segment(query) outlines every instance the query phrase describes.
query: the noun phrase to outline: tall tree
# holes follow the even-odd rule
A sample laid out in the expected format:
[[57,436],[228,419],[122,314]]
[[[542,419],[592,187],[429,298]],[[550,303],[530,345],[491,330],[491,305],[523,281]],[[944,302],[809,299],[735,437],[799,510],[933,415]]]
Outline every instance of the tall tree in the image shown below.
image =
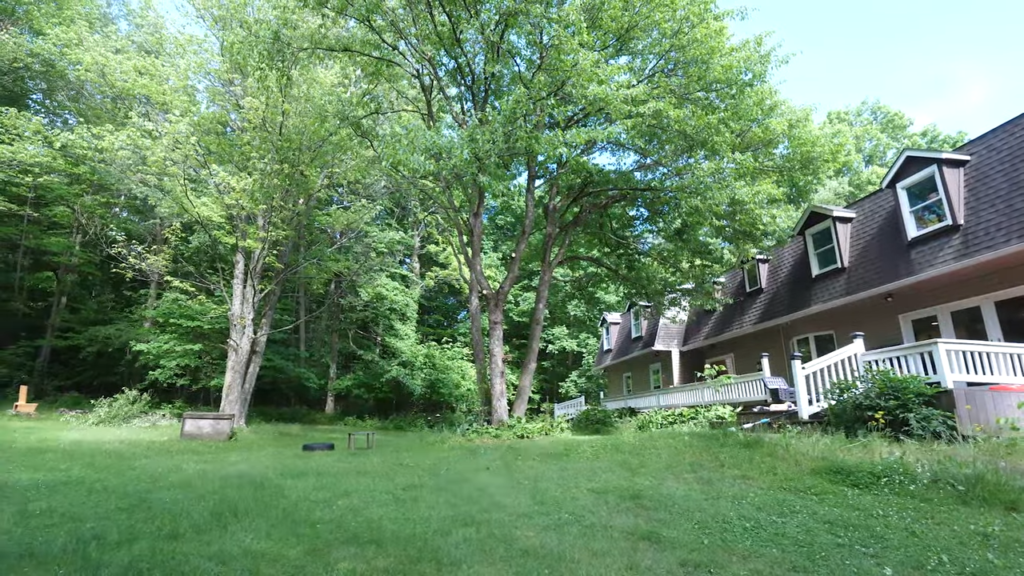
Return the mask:
[[915,121],[906,114],[876,100],[866,100],[854,106],[829,111],[822,125],[829,150],[828,157],[831,167],[828,177],[816,195],[817,202],[845,205],[875,190],[889,167],[904,148],[951,150],[965,143],[969,137],[966,132],[943,133],[934,123],[915,130]]
[[[655,226],[671,220],[699,226],[703,203],[715,203],[722,194],[743,195],[749,208],[785,199],[779,169],[802,151],[796,141],[809,122],[806,114],[789,111],[768,80],[777,59],[760,38],[735,42],[727,29],[734,12],[719,10],[710,0],[663,0],[643,3],[605,2],[326,0],[331,51],[358,58],[394,89],[410,124],[399,140],[381,142],[380,149],[393,156],[415,154],[403,167],[412,181],[423,183],[457,237],[456,254],[486,303],[492,424],[507,421],[505,315],[510,293],[519,281],[524,263],[538,265],[534,307],[512,413],[524,415],[531,391],[553,272],[571,256],[574,241],[591,228],[591,222],[615,208],[623,235],[632,238],[619,249],[635,249],[660,232]],[[497,266],[488,270],[484,261],[491,250]],[[773,186],[742,186],[755,181]]]

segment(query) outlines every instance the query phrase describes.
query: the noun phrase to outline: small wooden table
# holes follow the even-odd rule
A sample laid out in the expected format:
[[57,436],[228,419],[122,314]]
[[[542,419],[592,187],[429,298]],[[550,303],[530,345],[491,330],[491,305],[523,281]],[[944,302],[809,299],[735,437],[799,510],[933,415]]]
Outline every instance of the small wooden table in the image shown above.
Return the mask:
[[352,432],[348,433],[348,449],[352,450],[356,449],[355,442],[355,438],[358,436],[364,436],[366,439],[366,449],[372,449],[375,445],[375,432],[371,431],[364,432]]

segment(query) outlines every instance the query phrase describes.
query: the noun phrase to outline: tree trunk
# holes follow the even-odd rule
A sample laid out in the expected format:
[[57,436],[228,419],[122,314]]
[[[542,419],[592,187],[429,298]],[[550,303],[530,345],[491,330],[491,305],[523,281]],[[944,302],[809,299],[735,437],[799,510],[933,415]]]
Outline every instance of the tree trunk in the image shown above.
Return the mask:
[[[307,307],[304,274],[300,271],[298,278],[298,292],[297,299],[298,311],[297,311],[299,346],[299,365],[300,369],[305,367],[307,331],[306,323]],[[304,230],[305,226],[305,221],[300,222],[299,233],[299,246],[300,262],[304,262],[305,238]]]
[[235,252],[232,283],[232,290],[229,308],[229,336],[227,344],[227,356],[220,408],[220,412],[234,414],[236,425],[244,426],[249,400],[245,395],[245,383],[249,362],[252,356],[255,337],[254,327],[255,313],[254,307],[255,287],[250,281],[248,263],[243,247],[238,247]]
[[538,282],[534,305],[531,318],[526,353],[523,362],[512,410],[513,415],[519,417],[525,416],[532,390],[532,386],[538,363],[539,350],[543,331],[549,293],[554,271],[554,265],[546,260],[542,266],[541,274]]
[[36,364],[35,379],[46,389],[48,365],[52,354],[53,344],[63,311],[66,307],[71,281],[81,241],[81,234],[76,223],[72,232],[74,248],[73,252],[65,253],[63,261],[55,274],[56,278],[50,314],[48,319],[43,343]]
[[482,315],[479,286],[471,275],[469,294],[469,309],[472,349],[476,382],[481,411],[481,417],[486,419],[490,410],[490,393],[488,381],[486,351],[483,334],[482,321]]
[[491,425],[496,426],[502,426],[508,423],[509,416],[509,410],[507,397],[503,326],[504,320],[504,304],[493,294],[488,299],[488,312],[490,368]]
[[329,369],[327,383],[327,392],[326,397],[325,412],[329,414],[334,414],[336,410],[335,403],[335,389],[337,378],[337,370],[339,342],[338,332],[336,328],[332,326],[331,331],[329,356],[328,360],[329,364]]
[[26,246],[28,226],[31,208],[31,202],[34,194],[30,192],[27,197],[22,229],[16,261],[16,266],[13,289],[13,299],[18,309],[18,317],[22,315],[24,307],[24,303],[20,293],[22,271]]
[[[160,285],[162,278],[162,268],[158,261],[155,265],[151,263],[148,267],[149,281],[149,290],[146,308],[146,317],[144,321],[144,329],[151,329],[154,324],[153,313],[156,307],[159,296]],[[159,255],[162,250],[163,241],[162,224],[157,220],[154,242],[154,258],[159,258]]]

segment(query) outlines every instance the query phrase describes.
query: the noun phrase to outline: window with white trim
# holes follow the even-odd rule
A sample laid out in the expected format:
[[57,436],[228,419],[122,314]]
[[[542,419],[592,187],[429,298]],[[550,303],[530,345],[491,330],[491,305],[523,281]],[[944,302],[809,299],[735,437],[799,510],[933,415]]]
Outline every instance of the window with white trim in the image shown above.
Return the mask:
[[746,289],[747,293],[759,289],[761,285],[759,269],[759,264],[757,260],[754,260],[743,266],[743,271]]
[[603,350],[607,351],[612,349],[611,332],[610,328],[610,324],[605,324],[603,327],[602,334]]
[[726,374],[735,375],[734,358],[733,353],[721,356],[710,358],[705,361],[705,366],[713,367],[717,369],[717,375],[721,376]]
[[813,277],[823,273],[840,267],[839,253],[833,220],[829,219],[808,229],[805,234]]
[[649,365],[649,381],[651,390],[657,390],[662,388],[662,367],[661,362]]
[[801,354],[803,363],[813,360],[837,350],[837,344],[834,332],[828,331],[801,335],[796,337],[791,340],[791,348],[793,352],[798,352]]
[[900,182],[896,186],[902,215],[908,239],[912,239],[933,230],[947,226],[953,223],[937,165],[933,165]]
[[631,373],[624,373],[622,377],[623,389],[623,394],[628,395],[632,394],[633,390],[632,376]]
[[636,338],[642,335],[642,323],[641,308],[637,307],[631,310],[631,337]]

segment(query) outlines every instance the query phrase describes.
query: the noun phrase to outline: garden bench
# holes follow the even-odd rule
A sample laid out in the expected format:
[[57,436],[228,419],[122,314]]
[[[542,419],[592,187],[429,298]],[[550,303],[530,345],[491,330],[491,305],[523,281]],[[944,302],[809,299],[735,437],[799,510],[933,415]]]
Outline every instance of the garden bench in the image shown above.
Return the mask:
[[27,403],[28,390],[28,386],[22,384],[19,388],[19,393],[18,400],[13,407],[13,411],[17,413],[23,413],[30,414],[35,412],[38,405],[37,403]]

